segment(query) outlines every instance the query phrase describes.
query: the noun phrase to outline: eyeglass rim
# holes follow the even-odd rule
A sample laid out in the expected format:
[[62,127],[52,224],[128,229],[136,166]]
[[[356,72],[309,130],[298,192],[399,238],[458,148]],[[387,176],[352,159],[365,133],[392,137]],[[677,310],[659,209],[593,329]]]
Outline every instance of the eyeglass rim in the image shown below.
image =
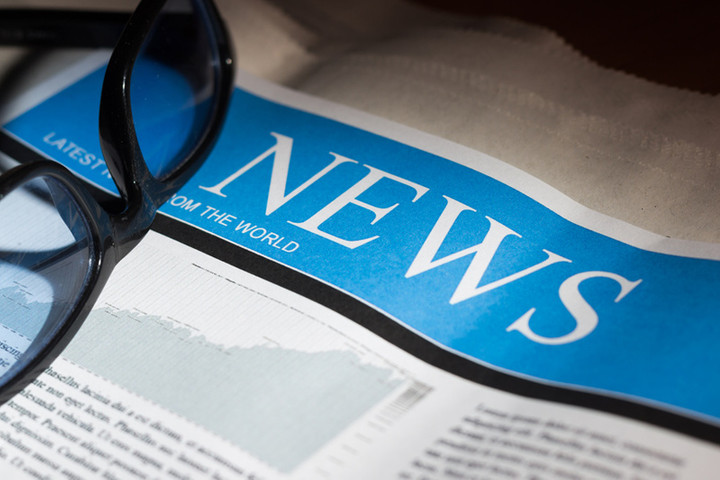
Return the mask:
[[115,48],[108,63],[101,93],[99,120],[100,143],[104,158],[128,210],[116,216],[121,244],[131,242],[135,232],[146,232],[150,225],[147,221],[147,212],[132,211],[133,206],[149,201],[155,209],[167,201],[197,170],[210,152],[218,137],[228,110],[234,82],[234,66],[232,49],[228,33],[212,0],[190,0],[205,16],[217,50],[217,74],[215,78],[215,97],[208,116],[209,120],[193,149],[188,153],[181,166],[167,177],[160,179],[151,174],[144,159],[134,128],[129,87],[135,62],[156,18],[168,0],[142,0],[129,20],[118,42],[122,48]]
[[[111,220],[107,212],[103,209],[82,180],[78,178],[62,165],[51,160],[43,160],[18,166],[0,176],[0,199],[34,180],[42,178],[50,178],[62,185],[78,207],[86,224],[91,245],[85,285],[81,291],[72,309],[64,318],[53,335],[48,338],[39,336],[36,341],[41,342],[41,347],[37,354],[25,360],[18,368],[17,372],[13,372],[13,367],[2,376],[3,380],[0,384],[0,405],[4,404],[44,371],[62,352],[80,328],[93,306],[119,259],[113,254],[114,238]],[[33,348],[32,343],[28,349]]]
[[125,205],[122,212],[108,212],[92,194],[90,186],[57,162],[45,160],[21,165],[0,176],[0,197],[33,179],[46,176],[56,179],[67,189],[81,210],[87,223],[93,246],[87,281],[73,309],[63,320],[55,334],[48,339],[37,339],[45,343],[35,356],[25,361],[16,373],[0,384],[0,406],[24,388],[45,370],[66,347],[85,320],[115,266],[147,233],[158,208],[195,173],[211,150],[218,137],[228,109],[233,86],[234,65],[228,34],[212,0],[191,0],[206,13],[220,60],[216,76],[217,95],[211,111],[209,122],[195,147],[179,169],[166,178],[158,179],[151,175],[143,159],[133,127],[129,101],[129,82],[133,65],[154,22],[167,0],[141,0],[120,37],[108,64],[101,94],[99,126],[103,154],[113,177],[119,179],[124,188]]

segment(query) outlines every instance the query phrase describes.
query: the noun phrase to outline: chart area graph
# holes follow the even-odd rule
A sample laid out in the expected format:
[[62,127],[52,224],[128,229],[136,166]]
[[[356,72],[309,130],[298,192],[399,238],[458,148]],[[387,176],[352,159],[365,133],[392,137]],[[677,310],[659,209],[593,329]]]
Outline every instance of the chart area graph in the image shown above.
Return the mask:
[[388,361],[375,354],[326,319],[306,311],[272,285],[259,286],[242,272],[210,258],[197,258],[199,254],[178,244],[164,245],[170,240],[158,236],[143,244],[112,281],[103,297],[64,354],[65,358],[213,432],[280,471],[290,471],[374,407],[409,383],[407,375]]
[[4,374],[22,356],[44,324],[52,311],[53,299],[53,290],[51,285],[40,275],[0,260],[0,311],[3,315],[0,319],[0,374]]

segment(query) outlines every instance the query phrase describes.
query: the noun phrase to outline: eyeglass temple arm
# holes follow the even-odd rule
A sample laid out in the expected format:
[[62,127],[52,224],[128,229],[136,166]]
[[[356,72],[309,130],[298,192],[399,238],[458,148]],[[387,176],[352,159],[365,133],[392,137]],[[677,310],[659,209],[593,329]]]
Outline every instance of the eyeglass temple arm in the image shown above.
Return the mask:
[[110,48],[114,47],[125,25],[130,17],[130,13],[120,12],[103,12],[68,10],[8,9],[0,9],[0,45],[9,46],[57,47],[61,48],[76,47],[99,48]]

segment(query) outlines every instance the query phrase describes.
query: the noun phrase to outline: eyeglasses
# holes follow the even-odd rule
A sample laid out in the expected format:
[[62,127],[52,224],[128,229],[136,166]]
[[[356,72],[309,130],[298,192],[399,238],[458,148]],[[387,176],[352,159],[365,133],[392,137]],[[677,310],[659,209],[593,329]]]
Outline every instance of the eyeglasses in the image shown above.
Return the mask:
[[[100,142],[105,161],[121,196],[112,201],[98,200],[83,182],[57,163],[45,161],[23,164],[0,176],[0,403],[5,402],[38,376],[64,349],[87,316],[115,265],[134,248],[148,231],[159,206],[178,190],[201,165],[217,138],[226,113],[233,84],[233,68],[227,33],[211,0],[142,0],[122,31],[107,66],[100,100],[99,123]],[[0,33],[0,43],[58,43],[99,46],[117,38],[119,30],[113,26],[122,15],[80,13],[51,15],[16,11],[4,13]],[[73,20],[86,25],[96,17],[100,26],[82,36]],[[163,128],[172,117],[171,128]],[[167,94],[150,95],[159,90]]]

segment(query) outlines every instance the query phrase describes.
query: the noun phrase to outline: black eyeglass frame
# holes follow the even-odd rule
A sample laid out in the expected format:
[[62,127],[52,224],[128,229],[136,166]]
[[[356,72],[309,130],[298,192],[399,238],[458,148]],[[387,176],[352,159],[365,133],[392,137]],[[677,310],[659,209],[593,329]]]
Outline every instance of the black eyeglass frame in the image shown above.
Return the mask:
[[[147,37],[167,0],[142,0],[127,22],[108,63],[102,88],[99,116],[100,143],[105,161],[121,196],[122,204],[107,204],[98,200],[87,184],[61,165],[52,161],[39,161],[20,165],[0,176],[0,199],[32,179],[46,177],[54,179],[71,195],[84,217],[92,243],[86,283],[78,300],[57,331],[49,340],[39,337],[27,350],[32,350],[36,341],[45,343],[32,359],[6,372],[7,379],[0,384],[0,404],[5,403],[44,371],[69,343],[89,313],[117,263],[132,250],[148,231],[159,207],[166,201],[197,171],[217,140],[230,102],[234,81],[233,57],[229,36],[217,10],[211,0],[193,0],[208,26],[216,51],[215,97],[208,116],[209,120],[197,143],[180,166],[166,177],[158,179],[151,174],[145,162],[135,133],[130,101],[130,84],[134,64]],[[24,19],[24,28],[32,24],[32,11],[17,11],[13,14]],[[128,18],[122,14],[100,15],[101,21]],[[36,18],[46,25],[50,16],[41,11]],[[92,13],[79,13],[83,21],[92,21]],[[7,36],[0,35],[7,45]],[[95,41],[88,46],[98,46]],[[56,18],[62,21],[63,14]]]

